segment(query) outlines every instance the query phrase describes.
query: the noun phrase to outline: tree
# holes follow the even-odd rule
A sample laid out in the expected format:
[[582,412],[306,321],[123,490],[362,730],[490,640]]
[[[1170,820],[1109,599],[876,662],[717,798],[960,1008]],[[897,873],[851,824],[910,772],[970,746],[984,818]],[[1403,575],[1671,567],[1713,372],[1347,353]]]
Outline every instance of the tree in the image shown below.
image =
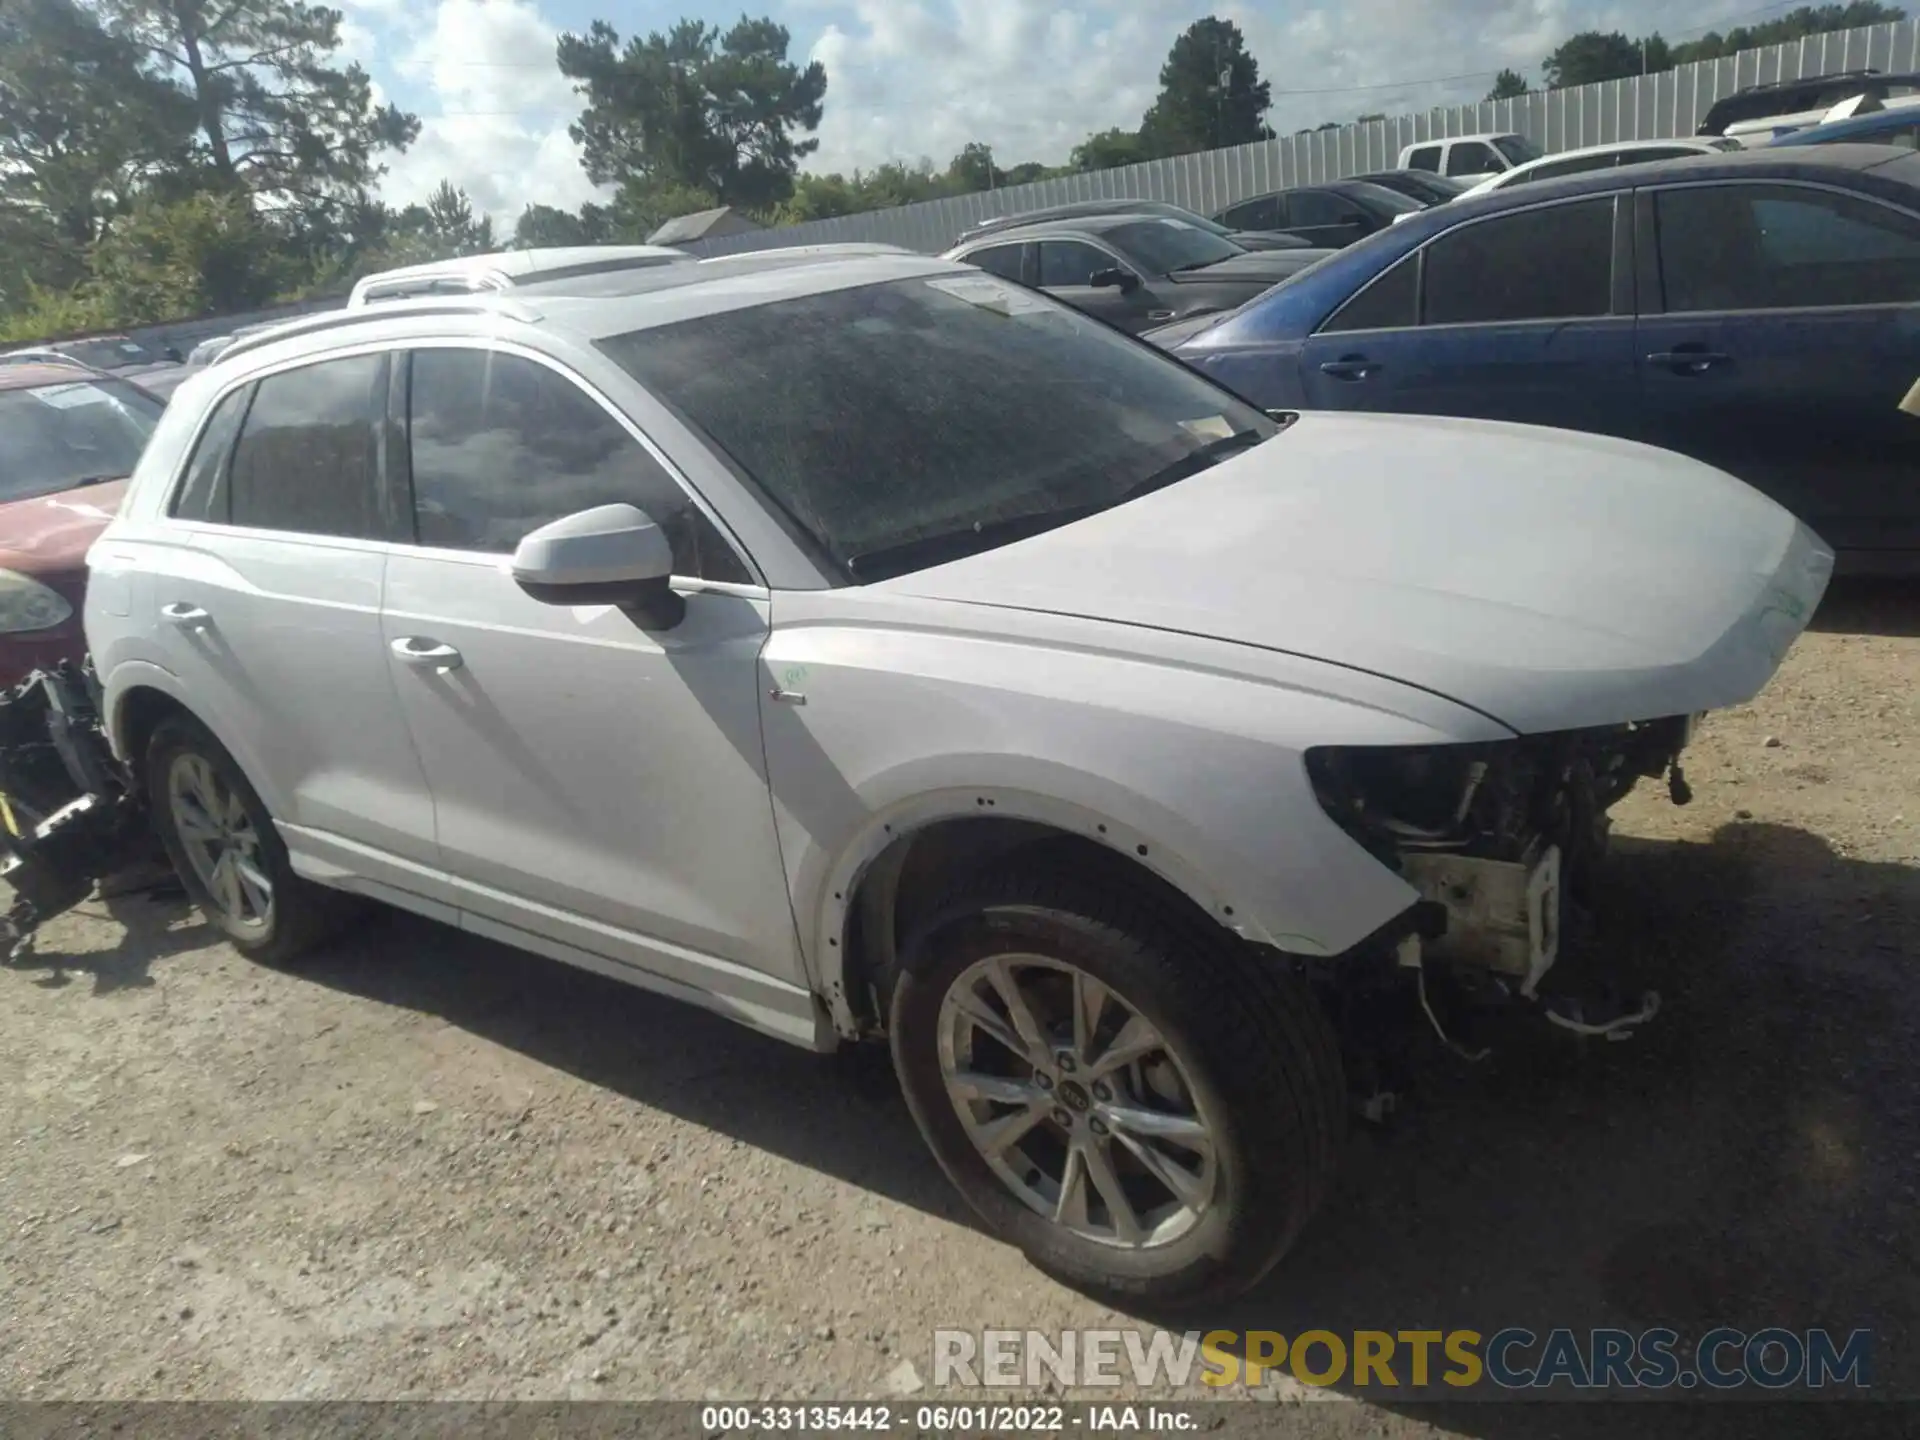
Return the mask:
[[799,161],[818,147],[818,140],[795,138],[818,127],[828,78],[819,61],[800,67],[788,61],[789,32],[769,18],[743,18],[727,32],[698,20],[680,20],[670,32],[622,41],[606,21],[594,21],[586,35],[562,34],[557,47],[558,65],[587,103],[570,133],[582,147],[588,176],[596,182],[644,191],[674,185],[707,193],[717,204],[768,210],[791,196]]
[[1549,54],[1543,62],[1543,76],[1549,89],[1560,89],[1623,78],[1643,73],[1643,55],[1641,45],[1620,32],[1605,33],[1590,31],[1574,35]]
[[1370,112],[1357,117],[1354,123],[1361,124],[1383,121],[1387,118],[1385,112]]
[[419,119],[391,105],[375,106],[367,73],[357,64],[336,67],[341,12],[292,0],[100,0],[111,33],[138,47],[154,70],[190,103],[195,122],[197,161],[207,185],[243,190],[281,209],[311,210],[356,203],[385,170],[378,158],[382,151],[404,149],[419,133]]
[[619,238],[611,210],[588,202],[577,214],[539,203],[529,203],[516,222],[511,243],[514,248],[522,249],[544,247],[589,245],[610,243]]
[[981,142],[969,142],[950,162],[947,175],[949,193],[961,194],[994,189],[1007,183],[1006,174],[994,165],[990,148]]
[[1068,167],[1076,173],[1115,168],[1142,162],[1154,158],[1140,132],[1114,128],[1090,135],[1072,150]]
[[209,191],[172,203],[144,197],[94,249],[91,260],[92,275],[84,287],[116,325],[256,308],[275,297],[286,278],[278,235],[256,215],[246,197],[232,192]]
[[1527,81],[1521,74],[1509,68],[1503,68],[1497,74],[1493,85],[1484,99],[1489,102],[1520,98],[1530,92]]
[[1848,3],[1804,7],[1752,27],[1737,27],[1723,35],[1717,31],[1671,47],[1670,64],[1677,65],[1724,57],[1742,50],[1786,43],[1816,34],[1902,20],[1907,17],[1904,9],[1878,3],[1874,0],[1852,0]]
[[485,253],[496,248],[491,217],[475,215],[470,198],[462,188],[457,187],[444,178],[429,196],[425,205],[427,233],[447,246],[454,255]]
[[1259,79],[1257,63],[1246,50],[1241,30],[1233,22],[1209,17],[1194,23],[1175,40],[1160,73],[1160,93],[1142,121],[1141,133],[1148,146],[1158,155],[1174,155],[1247,143],[1273,136],[1263,119],[1270,106],[1270,84]]
[[157,172],[182,164],[191,117],[174,90],[142,71],[140,51],[107,33],[93,13],[70,0],[0,0],[0,253],[0,289],[15,294],[26,277],[57,286],[72,284],[81,274],[84,251]]

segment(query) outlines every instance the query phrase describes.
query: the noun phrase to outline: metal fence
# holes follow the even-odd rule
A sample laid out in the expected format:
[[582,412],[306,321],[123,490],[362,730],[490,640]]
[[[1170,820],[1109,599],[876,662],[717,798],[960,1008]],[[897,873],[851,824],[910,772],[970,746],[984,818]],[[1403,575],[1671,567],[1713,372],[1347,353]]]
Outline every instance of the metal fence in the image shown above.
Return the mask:
[[857,241],[889,243],[932,254],[950,248],[959,232],[985,218],[1089,199],[1160,199],[1209,215],[1242,198],[1297,184],[1309,184],[1394,166],[1403,146],[1431,138],[1480,132],[1518,132],[1549,153],[1622,139],[1650,139],[1692,134],[1714,100],[1748,85],[1868,68],[1891,72],[1920,70],[1920,22],[1906,21],[1824,34],[1646,76],[1427,112],[939,200],[697,242],[684,247],[708,256],[803,243]]

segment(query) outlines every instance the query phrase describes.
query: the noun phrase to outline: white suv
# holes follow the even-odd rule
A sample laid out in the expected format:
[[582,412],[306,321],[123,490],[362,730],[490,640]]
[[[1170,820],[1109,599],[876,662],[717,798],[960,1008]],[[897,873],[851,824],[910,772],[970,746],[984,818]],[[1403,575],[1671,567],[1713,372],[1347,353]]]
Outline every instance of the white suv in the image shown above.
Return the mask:
[[705,1006],[804,1047],[886,1037],[917,1121],[950,1177],[991,1224],[1055,1273],[1110,1294],[1188,1300],[1241,1290],[1272,1266],[1328,1186],[1350,1090],[1324,998],[1416,985],[1441,1026],[1449,976],[1499,977],[1513,994],[1548,995],[1562,900],[1597,856],[1608,807],[1644,775],[1671,778],[1695,712],[1746,701],[1765,684],[1823,592],[1832,555],[1784,510],[1720,471],[1623,441],[1477,422],[1340,414],[1268,417],[1150,348],[1031,291],[964,266],[906,254],[797,255],[689,265],[326,315],[244,341],[180,388],[92,560],[86,619],[114,749],[138,773],[189,892],[242,951],[278,964],[325,934],[350,891]]

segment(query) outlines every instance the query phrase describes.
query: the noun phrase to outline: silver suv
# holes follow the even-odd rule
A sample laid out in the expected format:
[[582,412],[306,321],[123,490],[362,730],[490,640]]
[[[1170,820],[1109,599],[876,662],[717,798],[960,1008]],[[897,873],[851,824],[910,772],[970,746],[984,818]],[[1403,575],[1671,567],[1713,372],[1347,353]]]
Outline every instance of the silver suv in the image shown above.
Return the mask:
[[1832,556],[1782,509],[1720,472],[1645,446],[1513,426],[1356,415],[1267,416],[1154,350],[1031,291],[962,265],[899,253],[809,253],[663,266],[481,296],[355,308],[241,340],[180,388],[92,560],[85,616],[115,751],[136,768],[188,891],[244,953],[291,963],[362,895],[698,1004],[814,1050],[882,1036],[937,1160],[989,1223],[1058,1275],[1117,1296],[1187,1301],[1241,1290],[1275,1263],[1328,1186],[1348,1113],[1346,1066],[1322,996],[1464,969],[1542,998],[1557,951],[1560,897],[1597,859],[1607,808],[1641,777],[1676,773],[1694,712],[1747,700],[1766,682],[1822,592]]

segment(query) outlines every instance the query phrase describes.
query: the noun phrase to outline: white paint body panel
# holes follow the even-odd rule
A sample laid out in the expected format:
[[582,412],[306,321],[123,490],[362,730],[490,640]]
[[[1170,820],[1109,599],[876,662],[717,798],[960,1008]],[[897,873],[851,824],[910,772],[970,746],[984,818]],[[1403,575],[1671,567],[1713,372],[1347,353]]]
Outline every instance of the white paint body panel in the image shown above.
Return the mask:
[[[1437,745],[1681,714],[1745,701],[1761,687],[1819,599],[1832,555],[1781,508],[1716,470],[1629,442],[1480,422],[1317,414],[1189,481],[1005,548],[866,587],[676,585],[689,602],[678,627],[650,633],[616,608],[542,606],[513,584],[507,557],[179,524],[163,509],[194,432],[221,389],[275,366],[370,345],[509,342],[585,379],[713,503],[725,469],[588,344],[594,311],[560,300],[539,320],[402,313],[280,340],[187,380],[161,422],[119,514],[95,546],[86,622],[116,747],[127,753],[129,700],[154,691],[203,719],[252,778],[304,875],[708,1006],[788,1040],[823,1048],[854,1028],[842,967],[855,882],[896,836],[961,815],[1037,820],[1109,846],[1163,876],[1230,930],[1295,952],[1338,955],[1405,910],[1415,892],[1328,820],[1311,792],[1303,756],[1320,745]],[[734,277],[713,286],[608,301],[598,323],[625,327],[947,266],[878,254]],[[205,609],[205,626],[167,624],[169,603]],[[754,568],[773,575],[765,538]]]
[[1445,696],[1524,733],[1651,719],[1741,704],[1760,690],[1811,613],[1831,572],[1831,552],[1783,508],[1727,474],[1652,446],[1544,428],[1424,417],[1310,413],[1281,435],[1182,484],[1020,543],[890,581],[883,588],[932,599],[1093,617],[1232,641],[1366,671]]

